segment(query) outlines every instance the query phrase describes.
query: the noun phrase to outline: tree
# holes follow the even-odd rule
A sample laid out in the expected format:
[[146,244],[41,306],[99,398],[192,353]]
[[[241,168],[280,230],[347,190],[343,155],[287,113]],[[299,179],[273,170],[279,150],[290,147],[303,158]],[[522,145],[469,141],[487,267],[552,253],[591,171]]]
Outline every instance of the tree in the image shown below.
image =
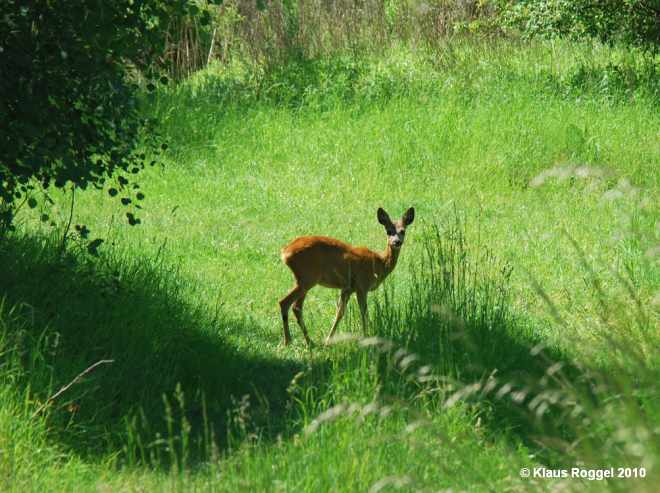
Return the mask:
[[186,14],[194,5],[186,1],[122,0],[107,2],[100,0],[38,0],[32,1],[0,0],[0,153],[0,231],[10,228],[16,209],[25,203],[34,208],[43,190],[45,198],[50,185],[60,188],[69,185],[80,188],[109,186],[108,192],[130,208],[126,216],[131,224],[138,222],[131,209],[143,196],[133,178],[158,151],[159,145],[149,123],[140,116],[138,76],[154,77],[156,55],[162,51],[167,27],[173,17]]

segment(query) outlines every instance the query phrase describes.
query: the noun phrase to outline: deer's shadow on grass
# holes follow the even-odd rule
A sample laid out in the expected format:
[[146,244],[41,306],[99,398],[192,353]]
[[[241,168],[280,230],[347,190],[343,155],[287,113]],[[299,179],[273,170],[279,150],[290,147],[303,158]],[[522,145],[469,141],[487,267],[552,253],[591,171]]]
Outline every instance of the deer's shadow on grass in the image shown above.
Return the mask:
[[114,363],[100,366],[53,401],[46,411],[51,436],[55,441],[83,457],[99,457],[123,451],[138,462],[154,457],[153,451],[166,441],[183,451],[180,442],[187,441],[200,458],[226,446],[229,426],[238,423],[238,433],[258,433],[265,439],[273,438],[288,429],[290,401],[287,389],[293,377],[302,369],[300,363],[262,355],[255,349],[237,349],[221,334],[237,331],[259,337],[260,329],[243,320],[236,320],[191,303],[186,284],[174,269],[157,259],[132,258],[111,254],[93,262],[80,255],[60,254],[54,242],[46,238],[12,236],[0,241],[0,299],[4,298],[5,307],[15,307],[4,338],[21,368],[20,388],[31,393],[35,409],[56,391],[93,363],[103,359],[113,359]]

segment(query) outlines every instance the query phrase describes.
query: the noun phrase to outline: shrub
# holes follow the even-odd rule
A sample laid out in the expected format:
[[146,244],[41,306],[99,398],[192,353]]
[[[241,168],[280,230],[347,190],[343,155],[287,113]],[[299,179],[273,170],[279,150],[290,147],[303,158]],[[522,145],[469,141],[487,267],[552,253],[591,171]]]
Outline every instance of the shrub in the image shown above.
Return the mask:
[[[137,84],[133,69],[150,69],[155,54],[162,50],[165,39],[163,27],[172,19],[185,14],[188,8],[187,1],[173,3],[154,0],[145,2],[121,1],[101,4],[90,0],[80,2],[52,1],[20,2],[13,0],[2,0],[0,4],[3,14],[0,18],[0,159],[0,230],[10,227],[17,208],[24,203],[36,208],[39,189],[43,191],[43,200],[51,201],[46,192],[50,185],[63,189],[67,184],[84,189],[90,185],[100,188],[113,176],[118,183],[108,191],[126,206],[143,197],[129,177],[142,169],[150,154],[157,152],[157,143],[145,120],[139,114]],[[133,213],[127,212],[129,223],[137,223]]]
[[649,0],[521,0],[513,1],[509,0],[503,2],[502,8],[505,22],[519,28],[524,32],[532,35],[555,36],[567,36],[575,39],[594,38],[606,43],[619,42],[641,46],[649,50],[656,51],[660,42],[660,3]]

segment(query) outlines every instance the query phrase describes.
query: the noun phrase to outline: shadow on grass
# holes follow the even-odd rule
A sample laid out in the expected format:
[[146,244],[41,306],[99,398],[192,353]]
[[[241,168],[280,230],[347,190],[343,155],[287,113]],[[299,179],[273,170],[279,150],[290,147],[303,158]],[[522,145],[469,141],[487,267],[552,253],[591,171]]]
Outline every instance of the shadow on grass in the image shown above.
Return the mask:
[[[426,317],[415,318],[405,326],[411,331],[403,338],[394,338],[398,342],[404,343],[407,351],[418,356],[420,362],[431,364],[448,401],[454,396],[459,400],[470,402],[478,406],[481,423],[489,428],[495,436],[504,435],[519,441],[549,462],[556,460],[557,456],[546,444],[570,443],[577,438],[567,416],[567,408],[556,402],[546,407],[555,391],[564,397],[567,388],[583,397],[591,392],[592,383],[585,368],[578,368],[568,356],[555,348],[545,347],[541,338],[532,334],[525,324],[513,322],[509,325],[489,326],[442,319],[440,314],[429,313]],[[533,404],[534,398],[545,393],[548,397]],[[385,371],[391,375],[393,366],[390,360]],[[413,391],[420,390],[416,385]]]
[[[575,440],[576,420],[568,415],[575,409],[566,403],[578,395],[582,405],[591,398],[595,406],[594,383],[589,369],[577,366],[560,348],[547,347],[532,322],[523,320],[513,312],[509,284],[511,267],[498,259],[483,245],[471,245],[466,239],[462,220],[457,217],[455,222],[429,232],[425,239],[425,252],[414,268],[412,285],[401,304],[391,302],[392,293],[386,289],[376,303],[375,318],[382,336],[395,342],[395,349],[384,358],[381,365],[382,388],[387,394],[400,396],[402,391],[400,376],[404,376],[406,398],[418,393],[427,374],[419,373],[420,365],[431,364],[434,379],[430,384],[445,395],[445,404],[454,398],[479,405],[481,422],[496,435],[504,435],[528,447],[549,463],[563,460],[557,450]],[[397,353],[397,347],[406,349]]]
[[535,76],[545,82],[547,88],[564,97],[582,97],[586,95],[605,98],[611,101],[624,101],[639,95],[657,101],[660,96],[660,85],[657,64],[652,54],[637,51],[629,54],[629,59],[616,61],[611,60],[604,64],[600,64],[594,61],[584,62],[572,67],[565,73],[561,75],[548,71]]
[[52,240],[33,237],[12,237],[0,241],[0,300],[4,297],[5,307],[16,307],[13,314],[21,323],[9,324],[4,340],[9,341],[18,362],[21,386],[35,401],[34,408],[92,364],[103,359],[113,359],[114,363],[100,366],[56,399],[46,413],[52,437],[67,448],[84,457],[104,457],[123,451],[125,460],[166,462],[154,450],[188,441],[198,457],[226,447],[229,426],[238,419],[235,409],[240,408],[240,431],[260,434],[267,440],[284,431],[290,405],[287,388],[294,375],[301,370],[300,364],[260,355],[257,350],[239,350],[224,340],[221,334],[231,331],[253,332],[257,329],[244,321],[238,321],[189,303],[191,289],[174,270],[159,260],[109,256],[93,261],[81,255],[61,254]]

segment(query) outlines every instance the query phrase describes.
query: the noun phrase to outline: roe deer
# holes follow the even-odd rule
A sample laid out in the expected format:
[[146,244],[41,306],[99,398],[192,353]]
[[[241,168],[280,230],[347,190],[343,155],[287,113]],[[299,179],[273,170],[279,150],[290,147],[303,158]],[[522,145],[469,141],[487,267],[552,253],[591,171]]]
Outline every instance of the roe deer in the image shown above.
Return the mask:
[[288,310],[293,303],[293,311],[308,346],[312,346],[303,318],[303,305],[307,292],[318,284],[322,286],[341,290],[335,319],[330,330],[326,343],[332,338],[338,325],[344,314],[347,303],[352,293],[356,293],[361,314],[362,330],[367,335],[368,318],[367,309],[367,295],[369,291],[375,290],[394,269],[404,240],[405,228],[414,221],[414,208],[410,207],[399,221],[393,222],[385,211],[380,207],[377,212],[378,221],[385,227],[387,238],[387,245],[384,253],[376,253],[364,247],[355,247],[330,237],[318,236],[306,236],[295,239],[281,251],[281,259],[292,270],[296,284],[286,296],[279,301],[283,322],[284,346],[292,342],[288,324]]

